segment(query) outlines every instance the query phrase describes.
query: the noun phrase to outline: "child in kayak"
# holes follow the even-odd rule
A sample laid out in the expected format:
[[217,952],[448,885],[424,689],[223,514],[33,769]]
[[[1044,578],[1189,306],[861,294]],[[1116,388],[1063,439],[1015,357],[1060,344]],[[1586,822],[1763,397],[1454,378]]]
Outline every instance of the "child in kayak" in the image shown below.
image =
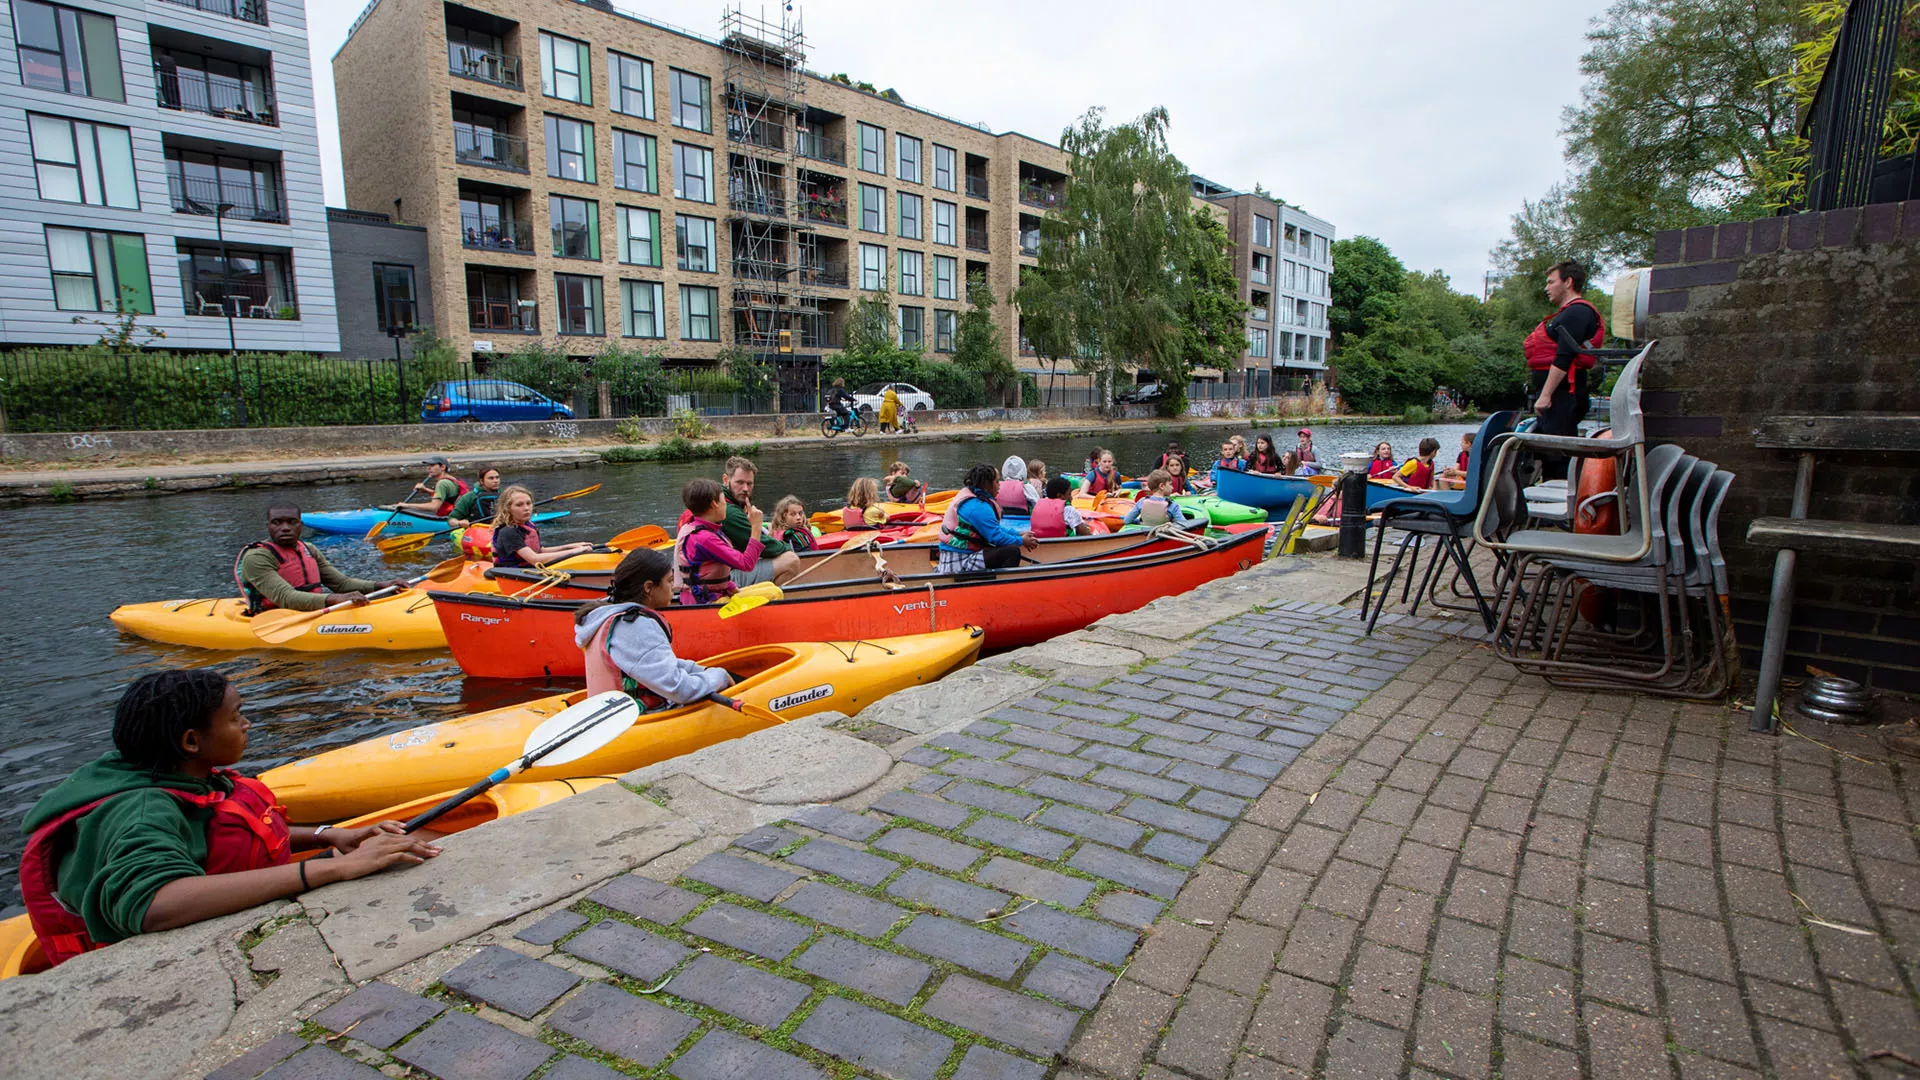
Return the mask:
[[1162,470],[1167,473],[1171,484],[1171,494],[1180,495],[1188,493],[1187,482],[1187,467],[1185,457],[1179,454],[1173,454],[1168,457],[1167,463]]
[[1022,549],[1033,550],[1038,543],[1031,535],[1019,533],[1003,524],[1000,508],[995,500],[1000,484],[999,474],[992,466],[983,463],[972,466],[965,475],[962,488],[947,509],[940,531],[939,572],[943,574],[962,573],[1016,566]]
[[454,528],[462,528],[479,521],[488,521],[496,514],[502,479],[498,468],[486,467],[479,474],[478,484],[457,498],[449,513],[448,525]]
[[1459,452],[1455,463],[1443,469],[1440,475],[1446,479],[1459,481],[1464,480],[1467,472],[1470,454],[1475,438],[1475,432],[1466,432],[1461,435]]
[[893,501],[906,503],[911,502],[924,504],[927,493],[926,486],[911,478],[909,466],[902,461],[894,461],[888,468],[884,480],[888,496]]
[[624,556],[612,575],[607,600],[587,603],[576,612],[576,644],[585,651],[587,690],[591,694],[620,689],[651,709],[693,703],[732,684],[728,672],[679,658],[673,652],[671,628],[657,612],[672,605],[673,564],[664,551],[641,547]]
[[1312,469],[1300,460],[1297,450],[1289,450],[1281,455],[1280,475],[1295,477],[1304,477],[1314,475]]
[[[113,723],[114,750],[85,765],[42,797],[24,819],[29,838],[21,863],[21,886],[32,925],[48,960],[56,965],[82,952],[141,934],[184,926],[395,866],[416,864],[440,852],[422,836],[407,836],[392,821],[356,829],[289,827],[265,785],[228,769],[246,754],[249,727],[238,691],[218,671],[202,668],[153,672],[132,683],[117,705]],[[291,852],[329,847],[342,857],[292,863]]]
[[1042,498],[1035,502],[1032,511],[1030,535],[1040,539],[1090,535],[1092,530],[1072,503],[1072,486],[1065,477],[1056,477],[1046,482]]
[[721,528],[727,513],[723,489],[714,481],[694,478],[683,487],[683,503],[690,516],[682,527],[675,546],[681,605],[696,605],[724,600],[737,590],[731,570],[752,570],[761,556],[763,514],[757,506],[747,507],[749,539],[745,550],[735,549]]
[[1116,467],[1114,456],[1110,450],[1096,448],[1090,460],[1090,467],[1086,475],[1086,481],[1082,488],[1082,494],[1091,495],[1109,494],[1120,490],[1121,479]]
[[774,506],[771,527],[776,538],[796,552],[810,550],[814,547],[815,538],[810,525],[809,516],[803,503],[797,496],[788,495],[781,498]]
[[1003,463],[999,472],[1000,477],[994,499],[1003,511],[1019,514],[1025,514],[1031,511],[1031,501],[1026,489],[1027,469],[1025,460],[1016,455],[1010,455]]
[[1024,488],[1030,505],[1045,497],[1045,491],[1048,485],[1047,466],[1041,459],[1036,458],[1025,461],[1026,477]]
[[1269,475],[1283,472],[1282,456],[1276,453],[1272,438],[1267,435],[1261,435],[1256,438],[1253,450],[1246,462],[1246,471]]
[[1402,485],[1419,490],[1428,490],[1434,486],[1435,460],[1440,447],[1439,441],[1433,437],[1422,438],[1418,445],[1416,457],[1411,458],[1398,469],[1393,477]]
[[859,477],[852,483],[847,495],[847,503],[843,510],[843,528],[848,530],[868,528],[868,510],[879,501],[879,485],[872,477]]
[[1389,442],[1383,441],[1376,444],[1369,466],[1368,475],[1370,479],[1375,478],[1386,479],[1391,477],[1397,469],[1393,450]]
[[530,489],[520,485],[512,485],[500,495],[493,521],[492,545],[495,566],[501,568],[535,568],[593,550],[592,543],[578,542],[549,549],[543,548],[538,529],[532,522],[534,500]]
[[1171,522],[1184,529],[1192,529],[1197,522],[1189,518],[1181,507],[1171,501],[1174,493],[1173,476],[1166,469],[1154,469],[1144,478],[1141,495],[1135,500],[1135,505],[1123,520],[1122,525],[1142,524],[1152,528]]

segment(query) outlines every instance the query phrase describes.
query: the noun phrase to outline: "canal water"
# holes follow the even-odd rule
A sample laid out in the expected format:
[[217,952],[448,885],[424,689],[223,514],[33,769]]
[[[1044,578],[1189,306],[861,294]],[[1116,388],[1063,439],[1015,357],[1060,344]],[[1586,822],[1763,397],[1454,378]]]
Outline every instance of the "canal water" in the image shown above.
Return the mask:
[[[393,501],[405,485],[386,481],[298,489],[262,488],[0,510],[0,529],[19,574],[0,590],[0,677],[5,690],[0,756],[0,908],[17,900],[18,823],[40,794],[80,764],[111,747],[112,710],[127,683],[145,673],[175,666],[215,666],[239,684],[252,725],[247,772],[407,726],[524,701],[545,691],[542,684],[466,679],[446,653],[213,653],[121,636],[107,617],[121,603],[234,594],[233,563],[240,546],[263,537],[268,505],[292,500],[308,510],[340,510]],[[769,509],[782,494],[797,494],[814,510],[839,506],[853,477],[878,476],[897,457],[935,489],[954,487],[968,465],[1014,455],[1045,460],[1053,472],[1077,469],[1099,438],[1023,438],[1013,433],[999,444],[922,439],[909,444],[869,444],[847,437],[825,446],[771,450],[760,455],[756,503]],[[719,460],[687,463],[608,466],[519,476],[541,497],[601,482],[596,495],[564,504],[574,513],[542,530],[547,543],[600,539],[648,521],[670,525],[680,512],[679,491],[689,478],[718,475]],[[1404,459],[1424,435],[1438,437],[1449,461],[1468,425],[1316,427],[1316,442],[1323,463],[1386,438]],[[1115,435],[1104,441],[1127,474],[1143,473],[1171,439],[1205,461],[1233,428],[1180,428]],[[452,554],[444,541],[412,555],[388,559],[358,537],[315,537],[314,541],[342,571],[382,579],[421,569]],[[1273,433],[1282,450],[1294,444],[1291,428]]]

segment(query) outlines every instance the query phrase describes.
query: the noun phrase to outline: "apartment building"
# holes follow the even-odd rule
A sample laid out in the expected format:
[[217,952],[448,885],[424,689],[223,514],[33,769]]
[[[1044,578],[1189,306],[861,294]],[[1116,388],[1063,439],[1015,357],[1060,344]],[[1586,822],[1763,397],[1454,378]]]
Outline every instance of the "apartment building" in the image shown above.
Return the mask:
[[314,113],[305,10],[294,0],[0,0],[0,340],[0,344],[88,345],[122,303],[141,315],[140,324],[162,330],[167,348],[335,351],[339,347]]
[[1244,395],[1257,396],[1298,391],[1305,380],[1319,381],[1325,370],[1328,353],[1332,225],[1293,206],[1280,203],[1264,195],[1241,192],[1195,174],[1192,178],[1194,197],[1227,210],[1226,226],[1233,245],[1233,260],[1243,299],[1249,306],[1246,348],[1242,355],[1239,377]]
[[[935,355],[951,351],[970,276],[981,275],[1003,301],[1038,249],[1038,217],[1061,196],[1066,161],[1060,149],[1018,134],[991,132],[805,71],[805,41],[797,30],[729,13],[711,38],[577,0],[374,0],[334,60],[348,204],[428,229],[426,280],[442,318],[439,334],[476,353],[511,350],[540,338],[576,355],[594,354],[611,341],[664,350],[671,361],[700,362],[730,343],[773,354],[804,370],[839,343],[853,298],[885,289],[893,300],[900,339]],[[1004,307],[999,313],[1011,354],[1017,333]]]

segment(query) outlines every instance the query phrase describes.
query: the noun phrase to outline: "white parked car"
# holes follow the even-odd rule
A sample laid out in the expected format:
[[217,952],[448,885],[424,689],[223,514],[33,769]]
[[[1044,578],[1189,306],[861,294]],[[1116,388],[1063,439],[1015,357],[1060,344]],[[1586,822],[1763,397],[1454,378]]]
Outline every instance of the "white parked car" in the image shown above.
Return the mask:
[[896,382],[892,383],[875,383],[861,388],[854,394],[856,406],[870,424],[876,421],[882,402],[881,395],[888,386],[893,387],[900,401],[901,409],[915,412],[932,410],[936,406],[931,395],[908,383]]

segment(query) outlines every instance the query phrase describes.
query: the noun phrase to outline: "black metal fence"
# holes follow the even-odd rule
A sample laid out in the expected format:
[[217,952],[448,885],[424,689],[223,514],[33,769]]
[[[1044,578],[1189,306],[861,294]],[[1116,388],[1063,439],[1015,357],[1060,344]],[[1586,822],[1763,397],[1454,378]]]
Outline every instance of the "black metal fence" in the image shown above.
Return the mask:
[[[1908,0],[1853,0],[1844,18],[1804,125],[1810,145],[1804,210],[1822,210],[1867,205],[1874,198],[1902,18]],[[1912,191],[1914,162],[1906,163],[1906,189]],[[1894,187],[1892,180],[1883,180],[1884,187]]]

